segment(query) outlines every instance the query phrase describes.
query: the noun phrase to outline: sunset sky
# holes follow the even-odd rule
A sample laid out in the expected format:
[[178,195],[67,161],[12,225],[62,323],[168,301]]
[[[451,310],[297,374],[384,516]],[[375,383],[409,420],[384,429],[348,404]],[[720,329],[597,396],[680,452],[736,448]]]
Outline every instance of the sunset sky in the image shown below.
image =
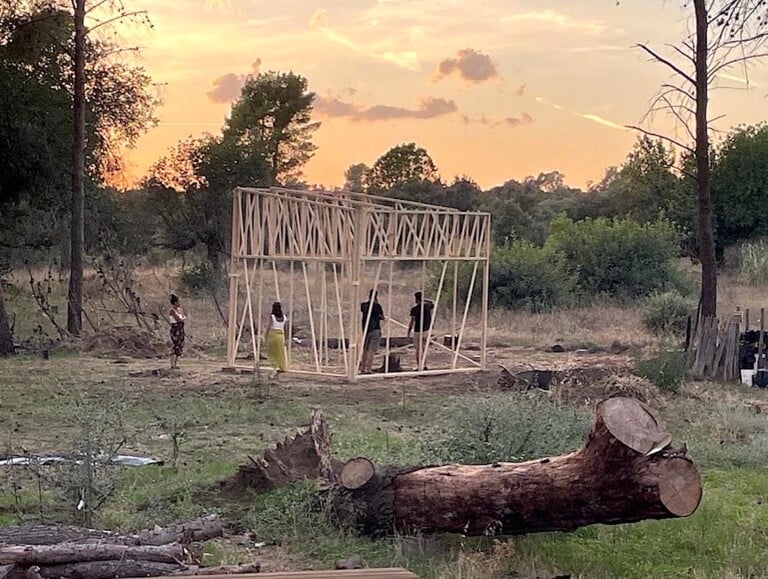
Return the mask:
[[[661,82],[670,80],[666,69],[651,63],[632,45],[644,41],[664,51],[664,44],[677,41],[687,34],[687,15],[677,0],[550,0],[200,0],[128,0],[127,6],[148,9],[154,29],[123,32],[127,39],[144,47],[139,61],[160,85],[160,125],[149,132],[129,155],[129,172],[140,177],[151,163],[182,138],[219,131],[245,75],[261,70],[293,71],[306,76],[317,97],[316,116],[323,123],[315,138],[319,150],[304,174],[310,184],[342,185],[344,169],[356,162],[371,164],[393,145],[413,141],[429,150],[444,179],[467,174],[485,188],[544,171],[560,170],[569,184],[580,186],[600,179],[607,167],[621,163],[637,136],[622,125],[638,123]],[[764,120],[768,90],[768,68],[751,69],[746,91],[742,70],[733,70],[720,82],[726,89],[713,94],[713,116],[725,113],[720,128]],[[645,123],[654,130],[671,130],[671,122],[660,116]]]

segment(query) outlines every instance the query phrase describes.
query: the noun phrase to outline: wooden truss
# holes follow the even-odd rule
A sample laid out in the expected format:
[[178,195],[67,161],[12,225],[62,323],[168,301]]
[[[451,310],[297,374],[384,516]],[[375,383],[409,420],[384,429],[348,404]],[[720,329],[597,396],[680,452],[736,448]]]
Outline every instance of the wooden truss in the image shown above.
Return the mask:
[[[258,370],[262,364],[262,334],[274,301],[281,301],[289,321],[286,332],[289,371],[358,380],[363,341],[370,319],[362,319],[360,303],[367,300],[369,290],[375,288],[387,319],[382,324],[382,363],[379,375],[398,376],[462,372],[485,369],[486,361],[490,235],[490,215],[355,193],[236,188],[233,197],[227,366]],[[404,353],[408,311],[393,311],[394,283],[395,275],[409,278],[410,295],[417,290],[434,303],[435,321],[426,333],[426,347],[413,373],[395,367],[398,353]],[[469,344],[467,327],[472,327],[480,343]]]

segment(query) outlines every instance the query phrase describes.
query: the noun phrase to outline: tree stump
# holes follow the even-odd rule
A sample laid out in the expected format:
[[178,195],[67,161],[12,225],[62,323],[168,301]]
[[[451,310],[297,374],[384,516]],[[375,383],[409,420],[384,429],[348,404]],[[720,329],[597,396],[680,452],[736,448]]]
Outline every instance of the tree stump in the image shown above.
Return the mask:
[[379,536],[397,532],[457,533],[476,536],[491,533],[508,535],[550,531],[568,531],[591,524],[621,524],[643,520],[690,516],[697,508],[702,495],[699,473],[683,449],[676,451],[670,448],[671,437],[648,406],[633,398],[612,398],[597,405],[594,423],[583,448],[570,454],[520,463],[497,463],[489,465],[452,465],[398,469],[369,470],[368,480],[362,481],[360,463],[355,463],[353,484],[346,488],[342,471],[341,483],[328,488],[324,498],[335,522],[371,536]]

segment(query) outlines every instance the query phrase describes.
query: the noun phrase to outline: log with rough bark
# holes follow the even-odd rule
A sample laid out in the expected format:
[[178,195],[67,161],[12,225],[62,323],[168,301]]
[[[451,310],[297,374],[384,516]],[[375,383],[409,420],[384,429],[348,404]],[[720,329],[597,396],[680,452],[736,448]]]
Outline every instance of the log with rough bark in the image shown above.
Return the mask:
[[0,546],[0,565],[49,565],[82,562],[87,561],[105,561],[123,559],[131,559],[154,562],[175,564],[188,559],[190,553],[179,543],[174,543],[158,546],[137,546],[106,544],[84,544],[63,543],[55,545],[46,545],[38,546],[28,545]]
[[[412,531],[458,533],[475,536],[490,533],[510,535],[549,531],[569,531],[586,525],[631,523],[643,520],[690,516],[697,508],[702,494],[699,473],[683,449],[675,451],[670,448],[671,437],[649,407],[633,398],[612,398],[597,405],[594,423],[583,448],[567,455],[519,463],[497,463],[489,465],[451,465],[375,471],[363,485],[360,480],[360,461],[351,462],[340,472],[340,481],[325,492],[324,499],[336,522],[373,536]],[[353,476],[345,475],[346,468],[354,468]],[[346,489],[343,480],[355,481]]]
[[54,525],[41,525],[0,528],[0,545],[55,545],[66,542],[83,544],[98,543],[121,545],[161,545],[173,543],[188,544],[192,542],[200,542],[223,536],[223,528],[221,522],[216,515],[210,515],[184,523],[167,527],[141,531],[133,536],[72,526]]
[[329,429],[320,411],[312,410],[310,417],[310,424],[308,428],[291,439],[287,438],[284,442],[277,443],[275,449],[266,449],[260,457],[248,457],[249,463],[241,465],[236,474],[220,482],[220,492],[226,496],[237,498],[249,492],[266,492],[286,485],[292,482],[307,479],[322,479],[330,481],[335,480],[335,467],[331,458]]

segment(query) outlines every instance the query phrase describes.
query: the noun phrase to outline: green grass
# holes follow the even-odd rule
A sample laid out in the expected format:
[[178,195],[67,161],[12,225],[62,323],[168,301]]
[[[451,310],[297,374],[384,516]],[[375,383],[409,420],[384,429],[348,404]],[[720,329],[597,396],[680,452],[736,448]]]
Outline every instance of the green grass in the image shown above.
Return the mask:
[[[409,398],[405,405],[394,387],[388,400],[380,394],[368,400],[363,389],[348,398],[337,389],[329,399],[323,386],[310,382],[287,382],[267,387],[246,376],[224,376],[201,363],[167,380],[128,377],[128,367],[93,358],[68,356],[47,361],[31,358],[0,361],[0,447],[13,452],[67,451],[78,433],[84,415],[114,407],[127,434],[125,452],[147,454],[168,460],[172,454],[171,433],[182,432],[177,469],[170,466],[121,469],[115,493],[95,517],[98,526],[127,530],[166,524],[212,512],[240,521],[255,540],[273,545],[264,552],[278,553],[299,568],[329,568],[338,560],[359,554],[370,566],[405,566],[425,578],[486,579],[493,569],[519,577],[546,576],[559,572],[588,577],[711,577],[762,576],[768,573],[768,506],[768,417],[754,412],[751,400],[768,401],[766,392],[734,386],[686,385],[679,396],[661,395],[654,405],[679,444],[685,441],[704,478],[704,498],[700,509],[689,519],[644,522],[630,525],[588,527],[569,534],[546,534],[512,538],[506,551],[489,538],[435,537],[399,537],[374,541],[335,529],[316,508],[314,484],[306,482],[231,504],[216,498],[216,483],[234,472],[237,465],[269,444],[293,433],[307,421],[310,408],[322,406],[332,427],[334,452],[340,460],[364,454],[379,464],[424,464],[449,452],[453,460],[468,460],[481,449],[504,458],[506,440],[527,440],[524,453],[554,454],[578,447],[590,418],[586,409],[546,403],[546,393],[500,394],[446,398],[437,390]],[[0,524],[38,521],[40,508],[35,479],[29,472],[0,470]],[[238,547],[221,540],[208,546],[208,562],[237,562],[248,555]],[[43,504],[45,516],[66,521],[66,514]],[[45,481],[44,504],[52,497],[56,480]],[[12,484],[15,476],[25,484],[14,494]],[[479,425],[489,428],[489,441],[478,433]],[[140,367],[157,367],[157,362],[142,362]]]

